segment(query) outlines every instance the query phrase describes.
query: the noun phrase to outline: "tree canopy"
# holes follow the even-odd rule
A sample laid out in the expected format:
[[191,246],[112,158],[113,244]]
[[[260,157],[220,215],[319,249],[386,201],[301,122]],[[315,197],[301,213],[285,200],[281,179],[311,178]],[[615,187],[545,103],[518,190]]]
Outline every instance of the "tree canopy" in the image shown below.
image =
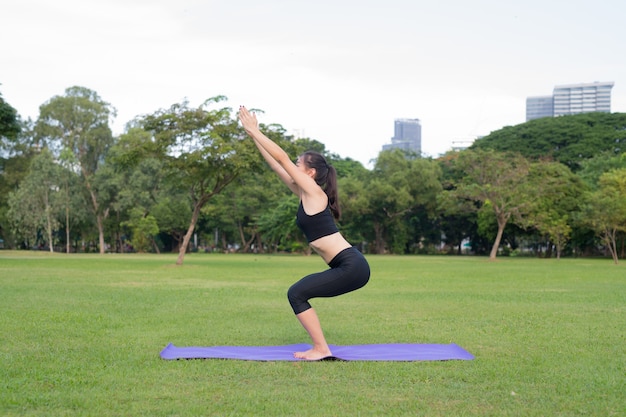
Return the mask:
[[[184,101],[135,118],[118,137],[112,134],[109,124],[116,111],[95,92],[83,87],[72,87],[41,105],[39,119],[22,123],[12,107],[4,105],[0,175],[0,238],[6,247],[45,247],[51,250],[117,252],[177,252],[179,265],[188,251],[294,252],[308,254],[312,251],[294,221],[298,201],[266,165],[231,109],[220,104],[227,99],[218,95],[195,107]],[[625,114],[587,114],[532,121],[493,132],[466,151],[450,152],[436,160],[398,150],[381,151],[369,170],[359,162],[330,152],[320,140],[292,137],[278,124],[260,125],[261,130],[294,158],[306,150],[318,150],[337,169],[342,216],[338,226],[347,239],[366,253],[418,254],[467,253],[492,256],[511,254],[542,256],[611,256],[615,260],[626,255],[626,191]]]
[[505,127],[490,134],[476,141],[470,148],[475,149],[491,149],[503,152],[516,152],[530,159],[550,158],[566,165],[574,171],[578,171],[581,167],[582,162],[599,154],[605,152],[616,155],[626,152],[626,113],[602,113],[598,112],[573,115],[535,119],[518,125]]
[[92,210],[98,228],[100,252],[105,253],[104,220],[108,217],[109,209],[103,202],[103,197],[98,188],[96,175],[103,162],[108,150],[112,146],[114,139],[109,124],[111,119],[115,114],[115,109],[108,103],[102,100],[96,92],[84,87],[75,86],[65,89],[65,96],[56,96],[40,107],[40,116],[35,127],[35,136],[40,147],[47,147],[59,155],[65,150],[72,154],[85,188],[89,195]]
[[18,113],[10,104],[6,102],[0,92],[0,151],[5,151],[8,145],[6,142],[16,139],[21,130]]

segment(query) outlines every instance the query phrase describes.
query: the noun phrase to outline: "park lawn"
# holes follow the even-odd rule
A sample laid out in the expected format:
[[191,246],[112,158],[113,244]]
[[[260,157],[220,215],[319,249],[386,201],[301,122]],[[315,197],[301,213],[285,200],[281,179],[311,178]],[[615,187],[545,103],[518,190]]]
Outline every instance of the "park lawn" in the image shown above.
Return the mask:
[[330,343],[339,345],[377,343],[456,343],[475,355],[475,360],[435,362],[261,362],[226,360],[164,361],[158,353],[170,342],[178,346],[277,345],[310,342],[286,303],[286,290],[295,279],[325,267],[318,256],[189,254],[182,267],[175,267],[175,255],[68,255],[0,250],[0,416],[623,416],[626,410],[626,269],[607,260],[502,258],[492,263],[481,257],[368,256],[372,270],[371,282],[361,290],[337,298],[313,300]]

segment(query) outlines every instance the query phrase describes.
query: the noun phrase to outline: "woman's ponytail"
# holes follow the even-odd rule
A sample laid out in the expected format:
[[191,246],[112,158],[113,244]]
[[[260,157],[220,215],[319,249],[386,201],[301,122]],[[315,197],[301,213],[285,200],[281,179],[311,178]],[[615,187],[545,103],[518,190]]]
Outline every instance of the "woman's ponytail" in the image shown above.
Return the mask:
[[329,165],[326,185],[324,189],[328,197],[331,211],[335,219],[339,220],[341,216],[341,211],[338,199],[337,174],[335,168],[331,165]]
[[337,174],[335,168],[331,165],[329,165],[323,155],[314,151],[308,151],[303,154],[303,160],[307,167],[316,169],[316,174],[315,181],[325,192],[328,198],[330,209],[335,219],[339,219],[341,215],[341,211],[338,198]]

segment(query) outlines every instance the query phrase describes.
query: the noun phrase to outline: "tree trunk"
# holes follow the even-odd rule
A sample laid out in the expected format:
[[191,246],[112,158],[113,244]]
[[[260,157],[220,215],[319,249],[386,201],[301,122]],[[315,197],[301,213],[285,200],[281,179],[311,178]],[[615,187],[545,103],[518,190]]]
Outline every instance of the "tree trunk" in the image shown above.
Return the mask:
[[238,230],[240,235],[240,239],[242,247],[241,251],[244,253],[247,253],[249,249],[252,242],[253,242],[255,238],[255,234],[253,232],[251,239],[248,241],[246,241],[245,234],[243,228],[243,227],[240,221],[237,222]]
[[71,252],[70,235],[69,213],[69,207],[70,206],[66,205],[66,232],[66,253],[70,253]]
[[617,251],[616,238],[616,229],[611,230],[607,228],[604,234],[604,240],[610,252],[614,262],[616,265],[619,263]]
[[66,178],[65,187],[65,216],[66,224],[65,222],[66,232],[66,252],[68,255],[71,251],[70,234],[70,225],[69,220],[70,216],[70,212],[69,207],[70,203],[69,184]]
[[99,238],[99,253],[104,255],[105,251],[104,233],[103,226],[103,220],[102,216],[98,215],[96,215],[96,221],[98,230]]
[[46,227],[48,238],[49,246],[49,250],[51,253],[54,252],[53,240],[52,225],[52,221],[49,207],[46,207],[46,211],[47,223]]
[[153,247],[156,253],[159,254],[160,254],[160,251],[156,242],[153,236],[151,236],[150,239],[152,242]]
[[379,223],[375,223],[374,225],[375,237],[375,252],[378,254],[383,254],[384,252],[385,243],[383,237],[383,228]]
[[498,229],[495,241],[492,247],[489,258],[490,261],[494,261],[496,258],[498,250],[501,240],[505,226],[506,226],[507,221],[508,220],[499,218],[497,219],[498,225]]
[[199,202],[195,204],[190,223],[189,227],[183,239],[182,244],[179,249],[179,254],[175,265],[182,265],[184,260],[187,249],[195,228],[195,226],[199,217],[199,214],[204,202]]
[[255,253],[265,253],[262,243],[262,241],[261,237],[259,233],[256,233],[256,240]]
[[49,252],[54,252],[52,230],[52,223],[51,208],[50,208],[48,192],[46,191],[44,195],[44,204],[45,206],[44,210],[46,218],[46,232],[48,240],[49,248]]
[[177,258],[176,265],[182,265],[183,263],[185,254],[192,235],[195,228],[195,221],[192,217],[191,223],[186,234],[185,235],[182,243],[179,248],[179,254]]

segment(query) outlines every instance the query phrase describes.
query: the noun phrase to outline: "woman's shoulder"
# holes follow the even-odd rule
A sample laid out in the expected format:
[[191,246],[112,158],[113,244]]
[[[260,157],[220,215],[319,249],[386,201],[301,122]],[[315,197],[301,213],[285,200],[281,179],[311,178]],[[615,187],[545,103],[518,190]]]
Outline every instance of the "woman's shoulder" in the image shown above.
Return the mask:
[[324,211],[329,205],[329,201],[328,197],[320,187],[320,193],[313,194],[307,193],[301,193],[300,198],[300,203],[305,211],[308,215],[312,215]]

